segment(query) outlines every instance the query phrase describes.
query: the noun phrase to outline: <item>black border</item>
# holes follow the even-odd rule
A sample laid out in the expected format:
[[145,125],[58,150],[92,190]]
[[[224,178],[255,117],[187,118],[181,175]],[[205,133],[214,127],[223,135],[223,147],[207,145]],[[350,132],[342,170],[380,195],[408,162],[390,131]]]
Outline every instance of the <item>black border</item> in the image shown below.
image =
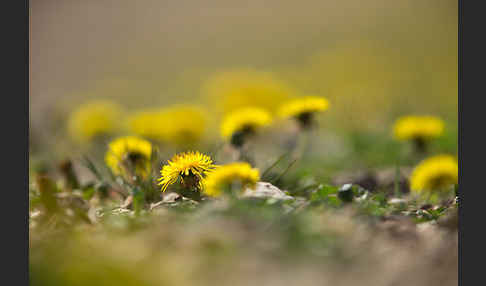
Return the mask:
[[29,255],[29,233],[28,229],[29,213],[28,193],[29,183],[28,172],[29,140],[29,7],[29,0],[1,1],[0,10],[2,14],[1,18],[2,36],[2,63],[1,68],[3,69],[2,86],[3,111],[0,116],[3,125],[2,136],[3,151],[2,160],[3,164],[2,181],[1,217],[5,223],[2,227],[2,257],[5,262],[2,273],[2,285],[29,285],[29,268],[28,263]]
[[484,98],[485,70],[486,62],[484,54],[486,50],[486,45],[484,44],[485,8],[484,1],[471,1],[459,0],[458,10],[458,75],[459,139],[458,145],[459,159],[459,256],[458,266],[459,285],[484,285],[484,246],[486,239],[484,228],[486,193],[484,185],[485,171],[484,152],[486,144],[484,133],[484,103],[480,100]]

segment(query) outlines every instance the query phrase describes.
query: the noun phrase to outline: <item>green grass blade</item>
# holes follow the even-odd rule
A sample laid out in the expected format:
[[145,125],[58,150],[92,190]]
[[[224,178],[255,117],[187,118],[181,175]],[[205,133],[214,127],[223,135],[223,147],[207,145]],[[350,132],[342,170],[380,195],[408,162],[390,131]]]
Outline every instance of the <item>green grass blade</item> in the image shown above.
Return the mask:
[[289,152],[282,154],[274,163],[273,163],[265,170],[261,176],[262,180],[268,179],[266,177],[266,175],[276,166],[287,156],[288,156]]

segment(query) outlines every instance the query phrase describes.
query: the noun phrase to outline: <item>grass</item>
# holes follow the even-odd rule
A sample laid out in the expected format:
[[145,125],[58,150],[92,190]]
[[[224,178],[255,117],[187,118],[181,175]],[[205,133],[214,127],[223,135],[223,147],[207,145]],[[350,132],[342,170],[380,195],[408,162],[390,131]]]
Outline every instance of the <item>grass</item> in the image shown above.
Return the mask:
[[[349,149],[345,155],[327,159],[317,156],[308,156],[296,160],[286,153],[269,160],[262,172],[262,181],[270,182],[292,196],[294,200],[282,201],[271,199],[203,199],[200,203],[187,198],[163,203],[159,188],[155,185],[156,169],[152,178],[139,184],[134,185],[112,175],[97,158],[85,157],[75,162],[77,175],[83,170],[90,179],[83,181],[78,188],[70,189],[67,179],[54,172],[38,168],[31,168],[30,211],[30,280],[33,285],[226,285],[230,283],[240,285],[262,284],[267,285],[311,285],[331,283],[338,285],[453,285],[457,283],[457,225],[446,223],[457,216],[457,202],[453,191],[431,204],[414,198],[399,187],[400,180],[396,166],[411,166],[418,159],[406,157],[407,147],[386,137],[373,134],[354,133],[347,136]],[[391,186],[379,186],[375,189],[366,189],[356,183],[347,188],[332,183],[332,178],[344,171],[379,168],[393,167]],[[432,146],[434,152],[451,151],[455,148],[455,141],[452,134]],[[133,203],[125,207],[121,207],[127,195],[132,195]],[[153,165],[158,167],[165,154],[159,154]]]

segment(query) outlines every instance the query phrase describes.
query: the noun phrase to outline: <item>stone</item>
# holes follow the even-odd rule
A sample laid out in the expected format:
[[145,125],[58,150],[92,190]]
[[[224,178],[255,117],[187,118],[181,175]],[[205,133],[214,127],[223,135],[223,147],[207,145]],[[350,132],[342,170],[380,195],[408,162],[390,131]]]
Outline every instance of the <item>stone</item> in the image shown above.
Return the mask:
[[293,197],[288,195],[283,191],[278,188],[270,183],[266,182],[258,182],[254,188],[248,188],[242,193],[241,197],[246,198],[264,198],[280,200],[293,200]]
[[172,192],[165,195],[164,196],[162,201],[165,203],[174,203],[178,201],[180,201],[184,198],[181,195],[174,192]]

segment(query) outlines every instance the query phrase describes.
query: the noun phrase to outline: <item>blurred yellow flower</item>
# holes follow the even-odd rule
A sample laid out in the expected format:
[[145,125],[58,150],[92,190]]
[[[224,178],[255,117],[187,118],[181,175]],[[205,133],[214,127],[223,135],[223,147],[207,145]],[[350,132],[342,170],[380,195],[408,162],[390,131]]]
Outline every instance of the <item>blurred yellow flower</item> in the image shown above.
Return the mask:
[[176,105],[171,107],[156,109],[152,109],[138,112],[129,117],[127,121],[127,126],[129,131],[137,135],[159,141],[169,142],[178,145],[192,144],[201,140],[206,130],[207,114],[203,109],[196,106],[186,105]]
[[193,144],[201,140],[206,130],[207,114],[203,109],[196,106],[184,105],[175,105],[177,106],[170,107],[160,112],[160,121],[159,123],[164,130],[164,136],[167,141],[177,145]]
[[291,100],[280,106],[278,114],[281,118],[298,117],[302,115],[302,114],[319,112],[327,110],[329,106],[329,103],[327,99],[323,97],[313,96],[307,96]]
[[152,146],[150,142],[134,136],[127,136],[125,137],[120,137],[109,143],[105,158],[106,163],[115,175],[125,175],[129,176],[136,175],[145,178],[150,172],[151,168]]
[[394,129],[394,135],[397,139],[402,140],[414,140],[418,139],[422,140],[435,138],[441,136],[444,130],[444,123],[440,118],[432,116],[405,116],[400,118],[395,122]]
[[412,172],[410,180],[410,187],[413,192],[420,193],[426,191],[440,191],[445,189],[450,186],[458,183],[458,164],[456,158],[450,155],[438,155],[424,160],[417,166],[415,168]]
[[221,127],[221,133],[222,137],[228,139],[237,132],[249,132],[251,133],[257,131],[259,128],[270,125],[272,121],[272,118],[269,112],[264,109],[256,107],[249,107],[241,109],[234,111],[236,112],[231,113],[224,118]]
[[161,119],[160,110],[147,110],[139,111],[133,114],[128,117],[126,122],[128,131],[136,135],[154,140],[161,141],[166,138],[166,130],[161,123]]
[[276,103],[284,101],[294,96],[296,92],[270,72],[264,72],[251,69],[239,69],[222,72],[215,74],[208,79],[203,86],[203,93],[205,93],[212,106],[225,114],[241,108],[252,106],[260,107],[268,110],[272,112],[275,111]]
[[119,128],[119,124],[122,110],[120,106],[113,102],[105,100],[99,100],[87,103],[80,106],[71,114],[68,120],[68,130],[72,138],[80,142],[85,142],[91,140],[96,136],[114,134]]
[[167,165],[164,165],[161,171],[161,178],[159,178],[159,185],[162,185],[161,189],[164,193],[170,184],[174,184],[180,178],[182,183],[185,187],[192,188],[196,187],[202,190],[202,179],[215,167],[210,157],[198,152],[185,152],[183,153],[177,154],[170,160],[169,160]]
[[329,106],[329,103],[327,99],[323,97],[313,96],[307,96],[291,100],[281,105],[278,111],[279,118],[294,118],[298,120],[304,127],[310,126],[312,122],[314,113],[321,112],[327,110]]
[[260,177],[259,170],[251,167],[248,163],[237,162],[217,167],[214,171],[210,172],[204,181],[203,191],[206,195],[216,197],[221,195],[224,191],[233,186],[236,185],[243,190],[247,187],[254,186],[259,181]]

